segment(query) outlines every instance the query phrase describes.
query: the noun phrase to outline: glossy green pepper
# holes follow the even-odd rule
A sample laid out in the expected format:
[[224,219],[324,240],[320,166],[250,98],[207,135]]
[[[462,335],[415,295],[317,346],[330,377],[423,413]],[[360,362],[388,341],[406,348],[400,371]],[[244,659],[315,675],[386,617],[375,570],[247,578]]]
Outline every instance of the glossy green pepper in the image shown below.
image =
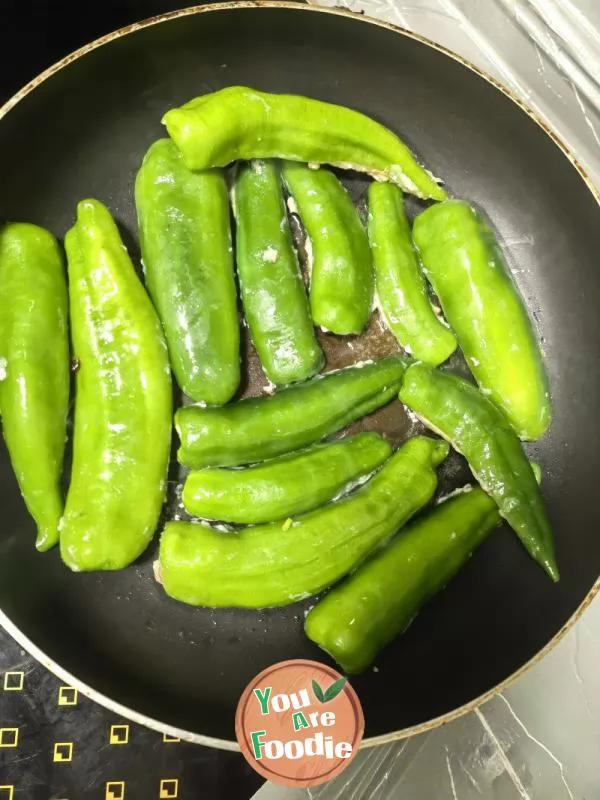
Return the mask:
[[5,439],[15,473],[27,507],[37,525],[36,547],[43,552],[56,544],[59,537],[58,528],[63,509],[63,501],[60,483],[66,439],[66,425],[69,395],[68,299],[63,259],[58,245],[51,233],[34,225],[23,223],[11,223],[0,230],[0,409]]
[[372,311],[373,281],[372,259],[368,239],[357,212],[346,190],[334,174],[324,169],[311,169],[302,163],[286,162],[283,169],[283,177],[292,201],[291,206],[299,215],[307,236],[307,249],[310,255],[310,304],[314,322],[324,329],[340,335],[361,333],[368,321]]
[[346,673],[360,673],[370,666],[380,650],[408,627],[424,603],[447,585],[474,551],[501,521],[495,502],[479,488],[460,494],[439,504],[436,508],[407,527],[386,547],[376,553],[341,584],[333,588],[308,614],[304,628],[308,637],[332,656]]
[[341,168],[367,173],[381,180],[390,180],[407,192],[424,198],[443,199],[447,195],[426,170],[418,164],[410,149],[391,131],[363,114],[347,108],[300,96],[271,94],[235,85],[195,99],[180,107],[168,111],[163,119],[169,133],[182,152],[190,169],[202,169],[227,166],[231,161],[258,158],[280,158],[302,162],[327,163]]
[[505,413],[519,436],[524,439],[535,440],[542,436],[551,422],[551,406],[546,375],[540,349],[523,303],[512,281],[495,236],[486,224],[468,204],[462,201],[452,200],[430,208],[415,219],[413,234],[427,275],[440,301],[446,318],[456,334],[469,366],[479,386]]
[[465,456],[474,475],[484,490],[494,498],[502,516],[514,530],[529,553],[545,570],[555,582],[560,578],[555,558],[552,532],[533,469],[519,440],[502,412],[473,385],[454,375],[441,372],[420,362],[407,368],[399,395],[401,401],[419,416],[427,426],[447,439],[457,451]]
[[178,456],[180,463],[195,469],[210,466],[233,466],[261,461],[305,447],[330,435],[386,404],[397,395],[408,360],[400,356],[392,356],[377,362],[349,368],[317,377],[308,382],[279,391],[273,395],[247,399],[219,409],[206,409],[190,406],[179,409],[175,416],[175,425],[181,440]]
[[273,384],[289,384],[307,379],[320,370],[324,363],[324,357],[315,335],[307,298],[291,236],[284,203],[279,166],[274,161],[255,161],[240,166],[234,186],[234,207],[237,225],[236,237],[237,269],[243,306],[253,342],[267,376]]
[[456,348],[457,344],[453,334],[434,312],[428,297],[426,282],[422,274],[414,248],[401,190],[395,185],[388,183],[371,183],[368,193],[368,232],[373,256],[378,304],[388,327],[403,348],[417,359],[436,365],[446,361]]
[[186,168],[180,153],[168,138],[153,143],[148,151],[136,178],[135,195],[146,284],[163,325],[168,345],[171,364],[179,386],[193,401],[219,406],[232,398],[240,383],[240,340],[230,225],[229,201],[225,179],[220,171],[192,172]]
[[170,446],[172,393],[167,350],[159,319],[139,279],[108,210],[96,200],[84,200],[77,205],[77,222],[64,239],[68,258],[72,343],[77,362],[73,465],[60,540],[61,556],[73,571],[123,569],[141,554],[154,534],[164,497]]
[[436,466],[447,456],[448,446],[443,441],[416,436],[394,454],[371,480],[350,496],[293,519],[291,526],[278,522],[246,528],[236,533],[221,533],[207,525],[181,522],[168,523],[160,539],[160,576],[166,592],[173,598],[194,605],[255,608],[286,605],[311,595],[330,585],[357,566],[373,549],[384,543],[412,516],[430,500],[437,486]]
[[204,519],[253,524],[284,519],[320,506],[353,487],[361,477],[365,478],[391,455],[391,446],[375,432],[365,432],[350,438],[345,438],[274,459],[245,469],[210,468],[190,473],[185,483],[182,497],[185,508],[191,514]]

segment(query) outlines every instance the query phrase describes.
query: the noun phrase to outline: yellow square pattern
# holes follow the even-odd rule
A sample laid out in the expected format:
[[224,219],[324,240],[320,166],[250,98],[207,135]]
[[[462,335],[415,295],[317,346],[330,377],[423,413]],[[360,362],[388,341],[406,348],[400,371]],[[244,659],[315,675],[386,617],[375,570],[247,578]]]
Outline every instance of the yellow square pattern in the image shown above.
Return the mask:
[[63,742],[61,743],[55,743],[54,747],[53,758],[53,762],[68,762],[72,761],[73,755],[73,742]]
[[125,791],[126,783],[123,781],[112,781],[105,784],[105,800],[125,800]]
[[165,733],[163,735],[163,742],[168,743],[177,743],[181,741],[181,739],[177,737],[171,736],[169,734]]
[[0,800],[13,800],[14,794],[14,785],[0,785]]
[[6,672],[4,676],[4,681],[3,685],[4,691],[22,691],[24,683],[24,671],[13,671],[11,672]]
[[129,739],[129,725],[112,725],[110,730],[109,743],[112,745],[123,745],[128,743]]
[[177,800],[178,796],[178,779],[163,779],[160,783],[159,800]]
[[19,732],[19,728],[0,728],[0,748],[16,748],[18,744]]
[[70,706],[77,705],[78,701],[78,690],[74,687],[65,685],[59,688],[58,701],[58,706]]

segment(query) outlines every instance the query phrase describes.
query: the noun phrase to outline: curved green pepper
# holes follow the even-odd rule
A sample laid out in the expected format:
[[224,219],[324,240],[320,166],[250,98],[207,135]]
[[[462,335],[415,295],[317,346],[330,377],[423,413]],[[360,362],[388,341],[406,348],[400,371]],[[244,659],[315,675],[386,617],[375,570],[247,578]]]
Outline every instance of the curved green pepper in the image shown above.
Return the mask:
[[286,605],[313,594],[330,585],[357,566],[369,552],[386,541],[412,516],[431,499],[437,485],[436,467],[447,456],[448,446],[443,441],[416,436],[394,454],[371,480],[350,496],[294,519],[290,528],[278,522],[247,528],[237,533],[223,533],[201,524],[173,522],[167,524],[161,538],[160,549],[160,575],[166,592],[173,598],[194,605],[255,608]]
[[417,363],[407,368],[399,395],[400,399],[421,418],[426,425],[449,441],[456,450],[465,456],[474,475],[483,488],[496,501],[501,515],[514,530],[529,553],[545,570],[555,582],[560,578],[555,558],[552,532],[533,469],[519,440],[501,411],[474,386],[457,376],[441,372],[425,364]]
[[310,301],[313,321],[324,329],[340,335],[361,333],[368,321],[372,311],[373,281],[372,257],[367,236],[348,193],[334,174],[324,169],[312,169],[302,164],[287,161],[283,168],[284,183],[292,197],[308,238],[311,256]]
[[78,203],[76,224],[66,235],[70,291],[71,328],[74,354],[79,364],[76,376],[73,465],[60,540],[61,555],[66,564],[75,571],[124,568],[142,553],[155,532],[164,496],[170,447],[172,391],[166,346],[158,317],[138,277],[109,212],[99,201],[87,200]]
[[180,153],[170,140],[164,139],[154,143],[147,152],[136,179],[135,194],[146,284],[163,325],[168,345],[171,364],[179,387],[194,401],[219,406],[232,398],[240,383],[240,343],[236,291],[234,279],[229,202],[225,180],[221,172],[216,170],[193,173],[186,168]]
[[453,200],[430,208],[417,217],[413,229],[414,240],[420,252],[426,273],[439,299],[446,317],[456,334],[469,366],[480,388],[502,409],[521,438],[535,440],[542,436],[551,422],[551,406],[546,375],[539,346],[523,303],[511,279],[498,244],[491,230],[469,205],[461,201]]
[[279,166],[269,161],[254,161],[239,168],[234,190],[234,206],[237,225],[236,239],[237,267],[243,306],[253,342],[267,377],[275,384],[289,384],[307,379],[320,370],[324,363],[324,357],[316,338],[297,258],[293,246],[283,198]]
[[360,673],[370,666],[380,650],[408,627],[424,603],[447,585],[474,551],[501,520],[495,502],[480,489],[473,489],[444,502],[408,526],[390,544],[367,561],[342,584],[334,588],[308,613],[304,628],[308,637],[334,658],[346,673]]
[[382,437],[373,432],[364,432],[354,437],[346,438],[287,455],[241,470],[211,468],[190,473],[185,483],[182,497],[185,508],[191,514],[205,519],[254,524],[287,518],[322,505],[341,493],[347,492],[354,482],[376,469],[391,455],[392,449]]
[[206,409],[190,406],[179,409],[175,416],[175,426],[182,442],[177,456],[181,463],[195,469],[210,466],[233,466],[261,461],[305,447],[332,434],[389,402],[398,392],[407,362],[402,356],[392,356],[377,362],[349,368],[317,377],[304,384],[287,388],[272,395],[249,399],[218,409]]
[[368,193],[369,208],[368,219],[368,231],[372,252],[379,306],[387,325],[402,347],[416,358],[435,365],[442,363],[453,353],[457,345],[454,335],[436,316],[428,299],[426,283],[421,271],[413,245],[401,191],[397,186],[387,183],[371,183]]
[[304,162],[327,163],[341,168],[367,173],[381,180],[390,180],[407,192],[424,198],[443,199],[447,195],[426,170],[418,164],[410,149],[391,131],[363,114],[347,108],[299,96],[270,94],[235,85],[195,99],[166,113],[163,120],[170,135],[182,152],[190,169],[202,169],[225,166],[235,160],[249,160],[253,158],[280,158]]
[[59,537],[58,528],[63,509],[63,501],[60,483],[66,439],[66,424],[69,396],[69,349],[67,325],[68,305],[66,282],[62,255],[55,239],[48,231],[31,224],[13,223],[5,226],[0,232],[0,411],[6,443],[25,503],[37,526],[36,547],[43,552],[56,544]]

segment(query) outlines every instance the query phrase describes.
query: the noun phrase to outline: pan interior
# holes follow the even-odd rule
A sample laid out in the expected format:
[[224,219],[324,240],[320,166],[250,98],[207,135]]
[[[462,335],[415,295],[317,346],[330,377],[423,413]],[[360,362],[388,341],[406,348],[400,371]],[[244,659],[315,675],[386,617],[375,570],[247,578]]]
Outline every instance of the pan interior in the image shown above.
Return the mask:
[[[400,133],[452,193],[483,207],[502,238],[518,284],[539,327],[551,380],[555,419],[549,434],[529,451],[544,470],[543,488],[555,530],[562,581],[555,587],[523,552],[515,536],[500,527],[447,589],[423,610],[413,625],[377,659],[377,669],[352,680],[365,709],[367,738],[390,733],[443,715],[486,692],[529,661],[561,628],[592,589],[600,561],[600,512],[593,489],[600,465],[598,346],[600,342],[600,271],[597,267],[600,239],[597,202],[573,166],[546,134],[517,105],[464,66],[424,44],[362,20],[303,8],[251,7],[185,15],[114,40],[71,63],[24,98],[0,124],[0,218],[34,221],[62,236],[72,223],[76,202],[91,195],[105,202],[116,216],[132,254],[138,258],[132,189],[135,173],[149,144],[164,133],[159,120],[167,109],[200,94],[238,83],[270,91],[303,94],[361,109]],[[232,740],[236,702],[249,679],[274,661],[297,657],[325,658],[301,633],[307,603],[264,611],[192,609],[168,599],[152,578],[153,549],[131,568],[117,573],[74,575],[61,565],[57,551],[41,556],[33,548],[34,534],[3,449],[0,455],[0,606],[25,635],[63,667],[110,698],[158,720],[198,734]],[[329,369],[389,353],[396,345],[374,318],[366,338],[341,340],[323,334]],[[363,423],[402,441],[415,429],[397,402]],[[466,481],[467,473],[459,458],[451,458],[443,469],[443,486],[450,489]],[[259,392],[265,381],[249,347],[247,393]],[[352,177],[347,185],[359,197],[367,184]]]

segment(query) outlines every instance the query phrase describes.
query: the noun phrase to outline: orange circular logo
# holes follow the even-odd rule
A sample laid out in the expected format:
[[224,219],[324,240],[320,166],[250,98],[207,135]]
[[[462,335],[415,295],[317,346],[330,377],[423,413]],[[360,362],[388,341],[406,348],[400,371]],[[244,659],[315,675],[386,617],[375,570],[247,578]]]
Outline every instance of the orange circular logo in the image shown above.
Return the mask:
[[359,699],[345,678],[333,669],[317,662],[299,659],[281,662],[266,669],[252,680],[241,696],[236,713],[236,734],[242,753],[253,768],[267,779],[281,785],[297,787],[313,787],[329,781],[345,769],[356,754],[364,732],[364,717]]

